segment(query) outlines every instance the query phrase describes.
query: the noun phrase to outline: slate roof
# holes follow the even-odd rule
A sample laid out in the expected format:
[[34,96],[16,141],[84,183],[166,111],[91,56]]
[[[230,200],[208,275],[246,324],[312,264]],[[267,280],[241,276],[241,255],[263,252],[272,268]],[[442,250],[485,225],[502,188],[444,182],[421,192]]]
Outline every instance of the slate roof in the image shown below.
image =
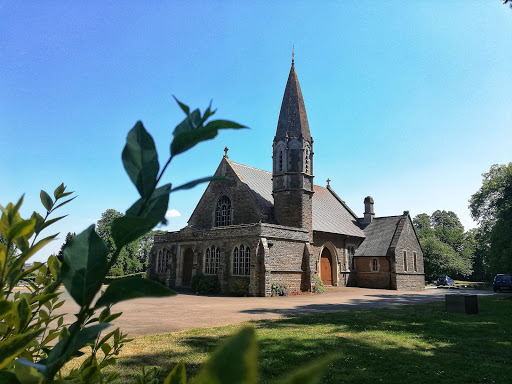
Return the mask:
[[400,221],[405,216],[391,216],[387,217],[374,218],[373,221],[364,228],[364,233],[366,234],[366,238],[358,248],[356,251],[355,256],[383,256],[388,254],[388,251],[395,237],[399,236],[400,228]]
[[302,136],[302,137],[310,142],[311,138],[310,131],[304,102],[300,86],[297,75],[295,71],[294,63],[292,60],[292,64],[284,93],[276,132],[275,140],[283,138],[287,136],[297,138]]
[[272,173],[228,160],[231,165],[240,178],[247,186],[250,192],[264,212],[270,217],[274,203],[273,204],[272,187]]
[[[348,235],[360,237],[365,237],[364,232],[357,226],[357,217],[335,193],[326,188],[315,185],[313,199],[313,230],[318,231]],[[272,173],[227,160],[231,165],[240,178],[247,186],[249,191],[266,214],[271,217],[273,205],[272,186]]]

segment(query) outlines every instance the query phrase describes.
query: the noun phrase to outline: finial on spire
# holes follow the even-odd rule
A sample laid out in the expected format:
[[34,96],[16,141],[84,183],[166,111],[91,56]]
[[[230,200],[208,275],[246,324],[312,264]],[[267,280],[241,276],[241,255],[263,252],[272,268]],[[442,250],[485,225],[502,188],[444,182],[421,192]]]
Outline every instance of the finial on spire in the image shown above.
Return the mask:
[[229,148],[226,146],[224,149],[225,154],[224,157],[225,158],[229,158],[228,155]]
[[292,65],[294,65],[294,43],[292,46]]
[[330,181],[332,181],[328,178],[326,181],[327,183],[327,187],[331,186],[330,185]]

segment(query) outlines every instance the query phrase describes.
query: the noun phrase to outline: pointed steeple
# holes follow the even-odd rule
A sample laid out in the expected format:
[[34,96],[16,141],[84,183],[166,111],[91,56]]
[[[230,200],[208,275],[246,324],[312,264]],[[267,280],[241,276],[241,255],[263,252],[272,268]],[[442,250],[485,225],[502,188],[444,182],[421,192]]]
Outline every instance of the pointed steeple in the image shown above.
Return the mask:
[[302,94],[297,75],[295,71],[294,63],[294,59],[292,56],[292,63],[284,94],[283,98],[277,127],[275,139],[276,140],[287,137],[292,138],[297,138],[301,137],[310,142],[311,138],[305,105]]

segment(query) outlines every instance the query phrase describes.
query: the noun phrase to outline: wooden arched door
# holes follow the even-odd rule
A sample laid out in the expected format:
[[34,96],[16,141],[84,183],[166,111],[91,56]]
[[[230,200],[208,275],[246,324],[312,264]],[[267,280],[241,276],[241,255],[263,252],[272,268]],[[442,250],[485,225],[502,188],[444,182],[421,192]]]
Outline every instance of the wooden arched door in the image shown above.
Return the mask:
[[193,259],[194,255],[193,250],[189,248],[185,251],[183,259],[183,266],[182,285],[187,287],[191,285],[192,271],[193,263]]
[[331,253],[328,248],[324,248],[321,254],[320,265],[320,276],[323,283],[327,286],[333,286],[332,271],[332,257]]

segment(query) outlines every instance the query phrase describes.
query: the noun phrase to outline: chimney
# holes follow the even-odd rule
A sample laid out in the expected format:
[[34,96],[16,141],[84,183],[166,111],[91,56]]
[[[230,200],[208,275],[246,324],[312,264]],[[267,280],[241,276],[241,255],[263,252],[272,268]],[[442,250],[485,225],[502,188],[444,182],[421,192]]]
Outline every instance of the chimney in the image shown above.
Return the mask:
[[364,200],[364,204],[365,208],[364,215],[363,223],[371,223],[375,215],[374,210],[374,200],[371,196],[367,196]]

